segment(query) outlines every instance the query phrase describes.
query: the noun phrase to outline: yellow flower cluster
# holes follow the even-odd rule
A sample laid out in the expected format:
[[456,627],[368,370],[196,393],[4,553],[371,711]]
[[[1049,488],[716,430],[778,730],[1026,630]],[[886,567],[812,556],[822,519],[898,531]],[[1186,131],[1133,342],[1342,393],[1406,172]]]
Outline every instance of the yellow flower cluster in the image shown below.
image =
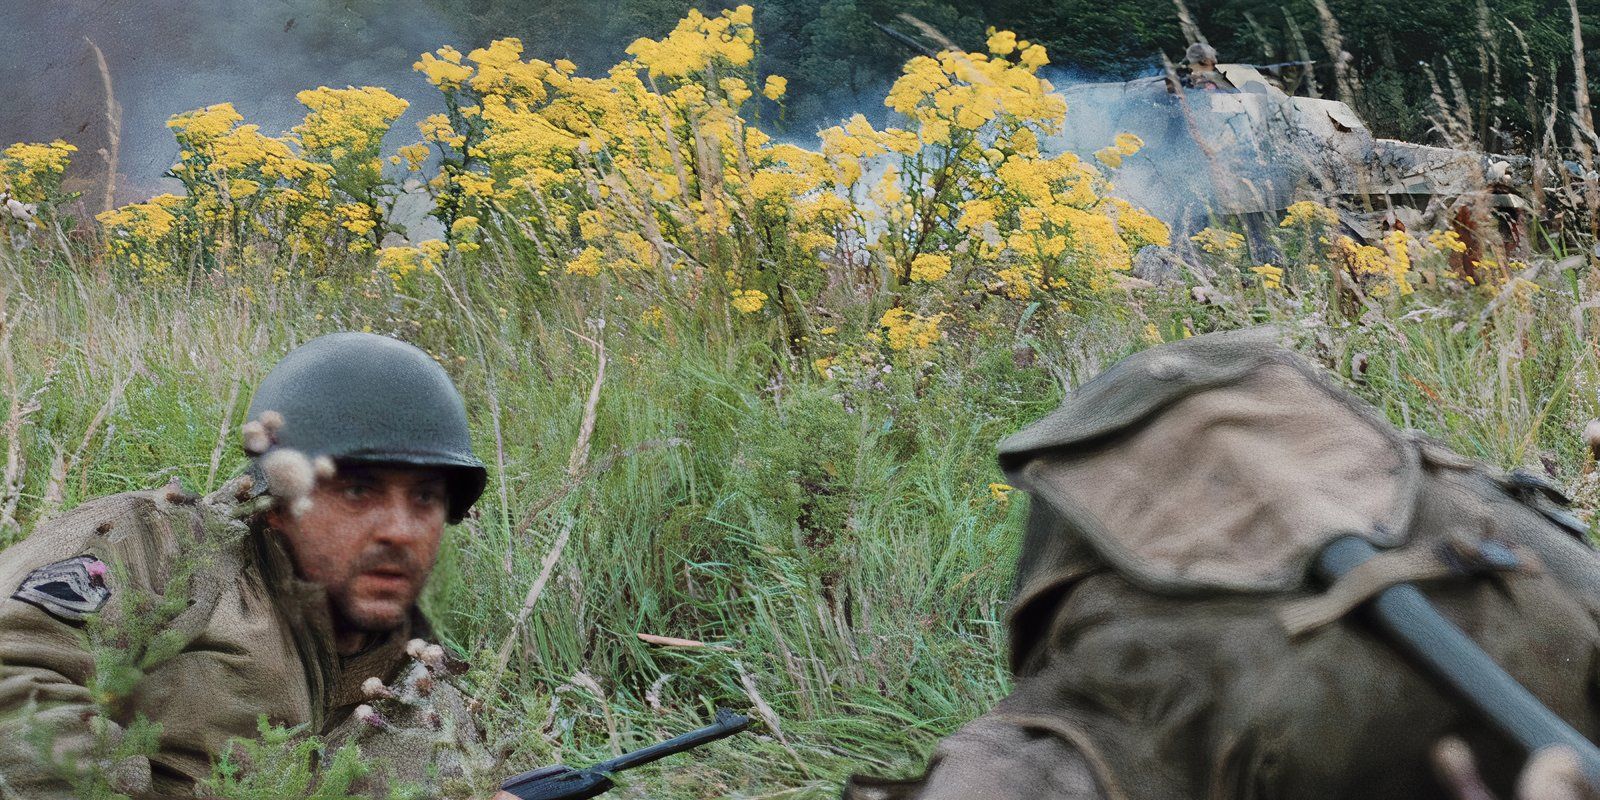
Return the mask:
[[178,231],[179,216],[187,204],[187,198],[171,194],[162,194],[142,203],[135,203],[101,213],[96,218],[105,233],[110,253],[130,266],[141,278],[158,283],[176,279],[173,234]]
[[15,143],[0,151],[0,191],[24,203],[41,203],[55,200],[62,177],[70,163],[72,155],[78,148],[62,140],[58,139],[48,143]]
[[752,314],[761,310],[769,298],[767,294],[758,290],[734,290],[732,294],[731,304],[738,311],[745,314]]
[[943,315],[924,316],[900,307],[894,307],[886,311],[880,319],[879,324],[883,331],[885,341],[891,350],[900,351],[925,348],[937,342],[943,336],[938,326]]
[[1437,230],[1429,232],[1428,241],[1435,250],[1458,254],[1464,254],[1468,248],[1466,244],[1454,230]]
[[961,145],[969,141],[972,133],[994,121],[1054,121],[1051,130],[1057,129],[1066,111],[1064,99],[1052,92],[1049,84],[1033,74],[1048,61],[1043,47],[1024,42],[992,55],[947,50],[934,57],[920,56],[911,60],[887,95],[885,105],[916,122],[916,131],[923,145]]
[[784,96],[787,90],[787,79],[781,76],[772,75],[767,77],[763,90],[763,96],[772,101],[778,101]]
[[439,240],[427,240],[416,246],[398,246],[381,248],[377,252],[377,270],[385,274],[395,283],[401,283],[418,272],[431,273],[437,269],[448,247],[445,243]]
[[1385,237],[1384,247],[1359,244],[1348,236],[1340,235],[1330,243],[1330,260],[1367,289],[1368,293],[1375,297],[1384,297],[1396,292],[1401,296],[1411,294],[1414,290],[1408,279],[1410,260],[1408,249],[1410,238],[1404,231],[1396,231]]
[[459,51],[447,45],[436,51],[437,55],[429,53],[422,54],[417,62],[412,65],[415,70],[422,73],[431,84],[444,91],[453,91],[460,88],[472,76],[473,70],[461,64],[462,57]]
[[911,280],[917,282],[932,282],[939,281],[951,271],[951,261],[949,256],[936,254],[924,253],[916,256],[912,262],[910,272]]
[[1262,287],[1268,289],[1281,288],[1284,269],[1270,264],[1263,264],[1251,267],[1249,271],[1260,277]]
[[[226,269],[232,244],[249,239],[266,239],[313,257],[307,262],[315,272],[342,253],[368,253],[389,230],[388,201],[397,191],[384,176],[380,153],[381,141],[409,103],[378,87],[319,88],[296,95],[308,111],[302,122],[283,136],[269,136],[243,118],[231,104],[223,103],[175,115],[166,123],[180,146],[179,161],[169,170],[184,186],[184,195],[165,198],[159,205],[137,204],[102,217],[114,243],[111,255],[143,275],[152,275],[171,266],[164,261],[174,241],[186,238],[201,250],[201,266]],[[403,152],[419,166],[428,157],[425,150]]]
[[1229,259],[1237,259],[1243,255],[1246,241],[1243,235],[1232,231],[1211,227],[1207,227],[1189,238],[1205,252],[1209,254]]
[[[536,273],[558,281],[610,275],[691,298],[726,296],[733,309],[751,315],[766,309],[778,286],[804,304],[820,298],[834,264],[888,268],[894,291],[915,284],[916,307],[885,313],[882,340],[891,349],[925,348],[940,338],[941,310],[954,305],[1045,296],[1065,304],[1108,288],[1141,246],[1170,244],[1170,230],[1155,217],[1115,197],[1096,160],[1042,152],[1040,143],[1066,125],[1066,104],[1037,71],[1049,61],[1043,46],[992,30],[987,53],[948,52],[909,61],[883,102],[907,120],[903,127],[876,128],[861,114],[821,132],[815,150],[775,140],[751,123],[754,102],[780,101],[788,91],[784,77],[758,75],[752,8],[741,6],[709,15],[692,11],[664,37],[632,42],[628,59],[600,75],[584,78],[570,62],[526,58],[520,41],[505,37],[466,52],[446,46],[421,56],[413,66],[442,93],[443,108],[419,123],[420,141],[401,147],[389,161],[396,171],[421,173],[444,229],[442,242],[379,248],[397,230],[387,218],[396,186],[384,176],[379,144],[407,103],[378,88],[320,88],[299,94],[306,119],[280,138],[264,134],[225,103],[177,116],[169,123],[183,150],[174,172],[187,188],[165,239],[187,231],[203,241],[236,241],[259,234],[313,256],[300,263],[357,262],[399,281],[443,263],[444,253],[471,254],[489,229],[540,261]],[[1137,136],[1121,133],[1107,149],[1124,158],[1144,146]],[[126,239],[155,253],[155,240],[129,233]],[[130,206],[128,221],[150,215]]]
[[1334,226],[1339,223],[1339,217],[1334,210],[1313,201],[1301,201],[1291,204],[1286,210],[1285,215],[1279,224],[1284,228],[1294,228],[1317,229]]
[[635,41],[626,49],[638,65],[648,70],[651,76],[681,79],[701,74],[714,64],[737,68],[747,66],[755,56],[755,35],[753,27],[753,7],[742,5],[713,17],[707,17],[697,10],[691,10],[666,37],[659,41],[643,38]]
[[1123,159],[1136,153],[1143,147],[1144,143],[1142,139],[1135,134],[1127,133],[1121,133],[1116,136],[1113,144],[1096,151],[1095,158],[1110,168],[1115,169],[1120,167]]
[[381,88],[371,87],[332,89],[325,86],[297,93],[296,99],[310,111],[302,123],[292,128],[307,153],[326,154],[326,160],[333,161],[350,158],[371,162],[377,159],[382,138],[410,104]]

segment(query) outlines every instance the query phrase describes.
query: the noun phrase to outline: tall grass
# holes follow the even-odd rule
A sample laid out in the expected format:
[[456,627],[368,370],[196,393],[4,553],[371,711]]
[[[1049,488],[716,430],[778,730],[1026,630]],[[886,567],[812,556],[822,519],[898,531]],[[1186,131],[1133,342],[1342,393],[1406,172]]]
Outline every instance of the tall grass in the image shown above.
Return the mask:
[[[1241,254],[1209,265],[1199,286],[1132,283],[1069,309],[959,319],[930,354],[893,355],[831,378],[798,355],[785,320],[729,314],[725,303],[694,304],[605,274],[592,281],[544,281],[535,256],[490,239],[470,270],[455,261],[383,292],[374,281],[316,282],[277,278],[268,241],[252,267],[145,284],[110,267],[95,233],[53,223],[0,243],[0,421],[5,459],[0,479],[0,547],[18,540],[40,521],[94,496],[179,481],[192,490],[212,490],[245,463],[233,439],[256,383],[288,348],[331,330],[370,330],[411,341],[439,358],[466,397],[477,452],[490,466],[490,485],[474,516],[450,532],[424,603],[443,639],[471,656],[465,684],[483,703],[489,738],[512,749],[511,765],[585,764],[704,723],[717,704],[747,710],[760,720],[756,731],[626,776],[623,797],[831,797],[850,772],[912,773],[938,739],[1007,692],[1003,620],[1025,500],[1007,494],[992,455],[996,441],[1053,408],[1065,392],[1127,353],[1188,335],[1270,322],[1399,425],[1428,432],[1473,458],[1543,470],[1572,491],[1586,515],[1600,499],[1593,458],[1578,434],[1600,411],[1600,276],[1587,258],[1532,257],[1523,276],[1492,289],[1430,279],[1408,298],[1360,295],[1333,269],[1287,276],[1288,289],[1268,287]],[[875,337],[883,299],[856,287],[851,269],[836,266],[815,304],[843,328]],[[1571,209],[1583,187],[1564,177]],[[1586,226],[1568,225],[1562,247]],[[1356,78],[1339,71],[1344,94]]]
[[[492,737],[515,748],[512,764],[585,763],[701,723],[716,704],[766,712],[759,731],[629,776],[626,792],[647,797],[825,797],[852,771],[912,772],[936,738],[984,709],[1007,690],[1002,624],[1023,501],[995,499],[994,442],[1053,407],[1065,389],[1158,337],[1265,322],[1283,323],[1306,353],[1336,371],[1399,424],[1433,433],[1467,454],[1507,466],[1546,467],[1589,504],[1596,500],[1591,461],[1577,434],[1598,414],[1594,272],[1548,265],[1539,286],[1493,298],[1472,294],[1342,315],[1333,292],[1267,295],[1224,287],[1201,305],[1182,287],[1145,288],[1071,319],[1064,330],[1001,330],[947,342],[931,365],[884,369],[856,384],[825,380],[754,337],[729,336],[719,323],[684,314],[655,327],[639,323],[640,303],[606,288],[535,297],[519,285],[514,262],[468,276],[441,273],[413,296],[341,297],[251,276],[156,290],[64,270],[60,251],[29,248],[0,255],[5,406],[17,421],[6,445],[18,464],[17,522],[0,541],[13,541],[41,518],[95,495],[179,481],[208,490],[243,465],[231,438],[258,378],[292,345],[333,329],[371,329],[413,341],[439,357],[467,397],[478,453],[493,466],[490,488],[474,517],[451,532],[425,602],[443,638],[474,657],[467,681],[485,702]],[[580,458],[574,458],[599,363],[599,345],[608,363]],[[520,626],[515,623],[548,560],[549,577]],[[695,640],[704,646],[662,647],[637,634]]]

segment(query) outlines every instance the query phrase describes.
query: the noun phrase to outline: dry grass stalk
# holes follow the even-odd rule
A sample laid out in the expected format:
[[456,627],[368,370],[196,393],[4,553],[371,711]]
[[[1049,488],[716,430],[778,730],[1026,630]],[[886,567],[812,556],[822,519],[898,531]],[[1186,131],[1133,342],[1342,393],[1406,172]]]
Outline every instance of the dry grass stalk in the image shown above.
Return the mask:
[[101,211],[109,211],[114,207],[115,186],[118,173],[122,119],[122,108],[115,98],[109,67],[102,51],[93,41],[85,37],[85,41],[94,53],[105,97],[107,132],[107,146],[98,152],[106,163],[107,173],[102,195]]
[[77,446],[69,457],[57,446],[50,477],[40,504],[39,519],[44,519],[54,515],[60,508],[65,496],[65,483],[68,475],[80,467],[84,467],[84,482],[88,479],[84,461],[88,448],[111,413],[120,402],[127,386],[139,369],[136,364],[126,375],[114,384],[111,391],[90,422]]
[[1326,0],[1313,0],[1313,5],[1318,14],[1321,30],[1321,39],[1326,51],[1333,62],[1336,87],[1339,94],[1338,100],[1354,104],[1360,85],[1350,69],[1351,55],[1345,51],[1337,19],[1327,4]]
[[1174,0],[1175,6],[1182,31],[1187,42],[1208,44],[1206,39],[1184,0]]
[[220,464],[223,452],[231,438],[232,427],[231,423],[239,395],[242,382],[242,375],[236,373],[232,382],[226,404],[226,409],[219,423],[217,438],[211,455],[205,487],[208,492],[213,487]]
[[803,763],[795,752],[782,731],[778,715],[761,695],[754,679],[738,660],[734,660],[733,665],[740,679],[742,687],[766,726],[798,763]]
[[578,435],[568,460],[567,473],[569,478],[581,473],[587,465],[591,449],[591,440],[596,418],[597,407],[605,375],[608,360],[604,346],[599,341],[575,332],[574,335],[588,343],[594,348],[597,360],[596,374],[587,399]]
[[20,532],[20,524],[16,519],[27,462],[22,447],[21,429],[29,417],[42,409],[42,398],[55,379],[58,367],[54,361],[47,363],[45,376],[40,385],[24,400],[22,388],[17,377],[11,343],[16,322],[0,311],[0,372],[4,376],[9,403],[9,410],[3,430],[7,445],[4,472],[0,476],[0,538]]
[[[563,523],[557,536],[541,562],[541,572],[529,589],[515,621],[497,656],[496,675],[501,674],[508,663],[512,646],[520,634],[537,601],[542,594],[569,541],[575,522],[569,517]],[[581,474],[588,463],[599,398],[605,375],[607,360],[605,348],[601,342],[574,332],[574,334],[594,347],[598,361],[596,375],[588,396],[578,436],[568,460],[568,479]]]
[[641,632],[636,634],[637,638],[645,643],[666,647],[672,647],[706,649],[725,651],[732,651],[733,648],[723,645],[713,645],[696,640],[650,634]]
[[1578,135],[1574,136],[1574,146],[1584,169],[1583,192],[1591,240],[1600,235],[1600,187],[1596,186],[1596,167],[1595,150],[1590,142],[1596,137],[1589,94],[1587,86],[1587,74],[1580,18],[1576,0],[1569,0],[1569,5],[1572,33],[1574,80],[1573,79],[1574,109],[1572,116]]

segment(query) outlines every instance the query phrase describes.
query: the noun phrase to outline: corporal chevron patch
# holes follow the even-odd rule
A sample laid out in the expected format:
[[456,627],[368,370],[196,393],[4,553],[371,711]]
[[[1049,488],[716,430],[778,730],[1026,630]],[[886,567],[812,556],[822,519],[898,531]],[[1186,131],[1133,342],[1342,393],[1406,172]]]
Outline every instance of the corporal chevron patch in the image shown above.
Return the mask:
[[69,623],[81,623],[87,616],[100,610],[111,596],[111,591],[106,583],[107,565],[92,555],[82,555],[43,566],[28,574],[11,597],[38,607],[56,618]]

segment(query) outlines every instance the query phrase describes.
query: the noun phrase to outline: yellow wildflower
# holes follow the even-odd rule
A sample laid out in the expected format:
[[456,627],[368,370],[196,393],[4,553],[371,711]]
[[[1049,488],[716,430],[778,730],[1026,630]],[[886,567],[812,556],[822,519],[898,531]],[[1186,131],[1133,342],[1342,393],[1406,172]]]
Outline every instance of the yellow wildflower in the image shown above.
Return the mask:
[[929,253],[923,253],[916,256],[911,263],[910,274],[910,279],[915,282],[933,282],[941,279],[951,271],[951,261],[949,256]]
[[885,340],[892,350],[900,351],[927,347],[938,341],[942,335],[938,327],[939,321],[943,315],[928,317],[897,307],[887,309],[880,319],[879,324],[884,330]]
[[602,266],[604,255],[598,248],[589,245],[579,255],[567,264],[565,269],[567,273],[591,277],[597,276]]
[[1004,483],[993,482],[987,485],[992,499],[998,503],[1004,504],[1008,502],[1010,493],[1014,491],[1014,487]]
[[1245,244],[1245,237],[1239,233],[1211,227],[1207,227],[1190,237],[1192,241],[1199,245],[1204,252],[1213,255],[1234,258],[1242,255]]
[[1430,232],[1428,236],[1429,243],[1436,251],[1459,254],[1466,253],[1467,245],[1454,230],[1436,230]]
[[736,310],[746,314],[751,314],[762,310],[769,296],[758,290],[741,290],[733,290],[731,303]]
[[990,53],[1002,56],[1011,54],[1016,50],[1017,46],[1016,34],[1011,31],[996,31],[992,26],[989,30],[987,46]]
[[1249,271],[1261,277],[1262,288],[1271,289],[1281,288],[1282,283],[1283,269],[1270,264],[1264,264],[1257,266],[1251,267]]
[[1286,210],[1285,218],[1280,222],[1280,228],[1301,227],[1305,228],[1328,227],[1337,225],[1339,221],[1337,213],[1332,209],[1312,201],[1300,201],[1290,205]]
[[767,77],[763,89],[763,94],[768,100],[777,101],[785,95],[787,87],[787,78],[780,76],[773,75]]

